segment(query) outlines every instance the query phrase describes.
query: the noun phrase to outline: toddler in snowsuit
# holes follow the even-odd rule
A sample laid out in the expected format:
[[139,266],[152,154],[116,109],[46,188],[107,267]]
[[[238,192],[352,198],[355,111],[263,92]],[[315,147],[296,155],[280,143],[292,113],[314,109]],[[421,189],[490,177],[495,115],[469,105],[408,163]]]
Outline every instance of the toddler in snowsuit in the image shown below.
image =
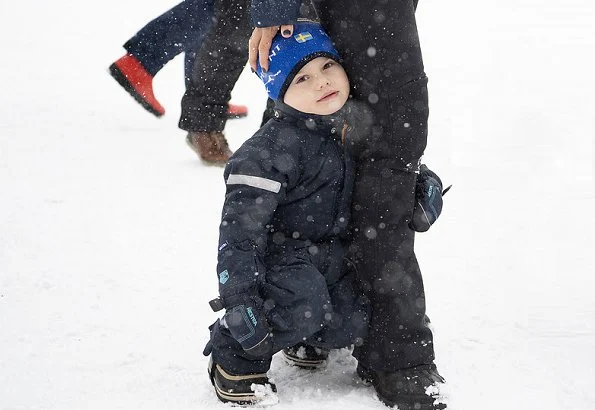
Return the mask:
[[[269,57],[269,69],[266,73],[259,67],[257,71],[275,105],[274,117],[241,146],[227,164],[224,174],[227,189],[220,227],[218,262],[219,298],[210,302],[215,311],[226,309],[225,315],[210,327],[211,336],[204,353],[210,355],[209,376],[220,401],[252,405],[262,399],[260,390],[277,391],[267,376],[273,354],[280,351],[292,362],[303,367],[316,367],[325,361],[329,349],[362,344],[368,327],[368,306],[364,297],[354,287],[354,275],[348,268],[345,253],[355,167],[343,144],[345,133],[351,130],[346,120],[350,112],[348,79],[330,39],[318,23],[299,21],[291,38],[275,37]],[[435,218],[430,215],[422,220],[431,224]]]
[[259,401],[252,385],[269,385],[274,392],[275,387],[266,376],[273,354],[281,350],[298,365],[313,367],[324,361],[329,349],[361,344],[367,327],[366,306],[353,289],[353,277],[344,266],[344,235],[348,226],[354,175],[354,163],[345,153],[342,137],[347,127],[343,119],[349,94],[349,82],[330,39],[317,23],[305,21],[296,25],[295,35],[287,40],[278,35],[271,48],[269,72],[258,71],[270,97],[276,100],[275,116],[240,147],[227,164],[224,174],[227,188],[221,221],[218,260],[219,298],[210,303],[214,310],[226,309],[225,315],[210,327],[211,337],[204,354],[211,354],[209,374],[217,395],[223,402],[250,403]]

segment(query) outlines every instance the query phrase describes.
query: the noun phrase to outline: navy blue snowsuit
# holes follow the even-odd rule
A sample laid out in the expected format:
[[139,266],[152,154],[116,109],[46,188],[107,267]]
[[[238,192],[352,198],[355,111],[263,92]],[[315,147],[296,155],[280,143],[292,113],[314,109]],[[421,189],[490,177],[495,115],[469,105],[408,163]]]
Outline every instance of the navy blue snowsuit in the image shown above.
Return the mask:
[[[225,286],[220,285],[220,293],[223,300],[257,293],[262,300],[266,318],[273,335],[273,353],[302,341],[314,346],[330,348],[344,347],[361,341],[367,327],[365,305],[353,290],[353,275],[345,268],[343,236],[348,225],[354,176],[354,163],[345,153],[342,141],[343,121],[337,117],[304,114],[282,103],[277,103],[275,116],[237,150],[227,165],[224,174],[227,188],[220,229],[218,273],[225,272]],[[269,369],[271,357],[255,357],[247,354],[224,326],[217,321],[211,328],[212,357],[214,361],[233,374],[263,373]]]

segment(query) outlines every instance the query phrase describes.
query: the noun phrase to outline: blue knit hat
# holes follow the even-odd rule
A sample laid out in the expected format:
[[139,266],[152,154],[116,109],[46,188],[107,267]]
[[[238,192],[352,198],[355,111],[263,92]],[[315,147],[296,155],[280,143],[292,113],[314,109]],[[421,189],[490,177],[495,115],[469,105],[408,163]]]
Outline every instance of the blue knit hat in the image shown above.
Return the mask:
[[339,55],[335,49],[331,40],[320,24],[310,21],[299,21],[294,26],[293,35],[286,39],[279,33],[274,37],[269,54],[269,68],[267,72],[263,72],[259,63],[257,67],[257,73],[265,85],[269,97],[274,100],[282,99],[293,78],[305,64],[317,57],[325,56],[340,61]]

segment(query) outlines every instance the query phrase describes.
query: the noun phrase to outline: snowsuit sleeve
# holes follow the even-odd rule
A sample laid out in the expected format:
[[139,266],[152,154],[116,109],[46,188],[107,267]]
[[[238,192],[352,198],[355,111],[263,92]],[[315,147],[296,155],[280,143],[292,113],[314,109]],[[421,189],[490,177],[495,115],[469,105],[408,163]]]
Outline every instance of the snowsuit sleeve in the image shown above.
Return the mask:
[[264,281],[265,273],[264,257],[267,247],[268,225],[278,205],[284,201],[287,189],[296,183],[298,176],[298,160],[271,141],[262,138],[257,141],[247,141],[234,155],[226,167],[224,174],[226,185],[226,194],[221,219],[217,273],[219,277],[219,291],[227,308],[243,302],[246,297],[250,298],[258,295],[258,283]]
[[301,0],[287,0],[283,1],[279,0],[252,0],[251,5],[251,14],[252,22],[255,27],[267,27],[285,24],[295,24],[299,15]]

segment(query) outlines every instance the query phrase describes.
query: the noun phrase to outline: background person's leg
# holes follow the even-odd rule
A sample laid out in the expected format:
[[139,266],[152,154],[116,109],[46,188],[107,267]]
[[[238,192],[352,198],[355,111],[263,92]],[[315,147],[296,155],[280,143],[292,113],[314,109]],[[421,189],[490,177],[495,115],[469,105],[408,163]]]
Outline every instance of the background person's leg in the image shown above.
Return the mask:
[[231,92],[247,61],[247,43],[250,33],[250,26],[247,14],[248,0],[221,0],[216,3],[215,14],[216,22],[196,56],[195,64],[192,75],[192,80],[182,100],[182,111],[179,123],[181,129],[194,132],[202,132],[223,131],[226,121],[227,104],[231,96]]
[[153,89],[153,78],[163,67],[170,60],[183,51],[189,51],[201,42],[211,25],[213,12],[213,0],[186,0],[176,6],[152,21],[145,26],[123,46],[128,52],[110,66],[109,71],[112,76],[128,93],[148,111],[158,117],[162,116],[165,112],[164,108],[155,97]]
[[212,24],[213,10],[213,0],[185,0],[153,20],[146,25],[124,44],[124,48],[138,59],[150,75],[155,76],[169,61],[182,52],[192,51],[203,39],[210,29]]
[[231,92],[247,61],[247,46],[251,28],[247,12],[249,4],[248,0],[221,0],[216,3],[215,15],[216,21],[211,33],[207,37],[196,57],[191,80],[181,101],[181,114],[178,126],[182,129],[188,131],[187,142],[200,158],[208,162],[225,163],[232,154],[223,132],[228,116],[228,104],[231,97]]

